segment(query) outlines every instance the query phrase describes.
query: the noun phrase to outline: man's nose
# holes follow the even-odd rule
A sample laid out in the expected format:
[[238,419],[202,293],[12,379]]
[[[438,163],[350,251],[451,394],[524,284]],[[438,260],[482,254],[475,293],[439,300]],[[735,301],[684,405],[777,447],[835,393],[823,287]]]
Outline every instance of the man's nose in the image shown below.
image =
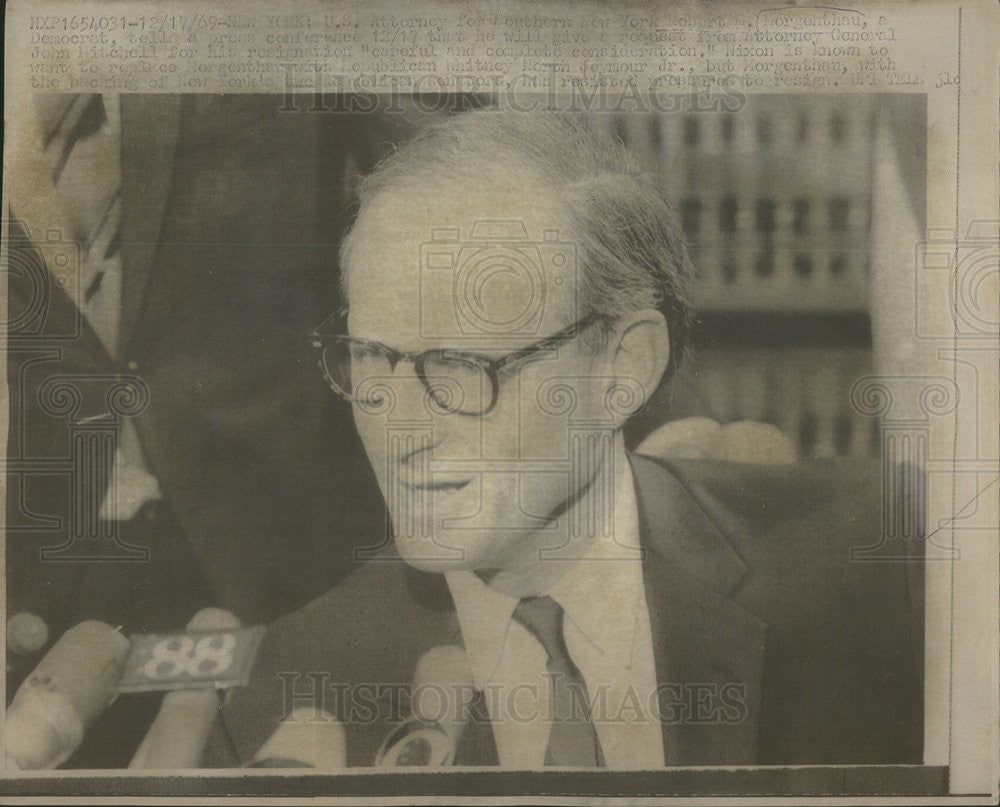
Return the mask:
[[396,366],[392,378],[396,404],[388,415],[387,429],[393,438],[398,438],[405,432],[408,438],[397,446],[397,462],[406,468],[419,466],[431,462],[431,456],[438,457],[440,452],[445,451],[444,444],[448,444],[447,454],[455,450],[454,441],[455,415],[445,412],[433,402],[427,386],[417,374],[413,363],[403,360]]
[[395,403],[387,424],[389,442],[395,463],[407,473],[411,472],[429,474],[429,465],[431,454],[440,443],[444,436],[429,400],[427,388],[416,372],[413,362],[404,360],[395,367],[392,378],[392,385],[396,396]]
[[412,361],[404,359],[397,364],[392,375],[391,384],[395,394],[395,405],[389,417],[405,420],[426,421],[431,418],[432,413],[428,403],[428,396],[426,387],[416,372],[415,366]]

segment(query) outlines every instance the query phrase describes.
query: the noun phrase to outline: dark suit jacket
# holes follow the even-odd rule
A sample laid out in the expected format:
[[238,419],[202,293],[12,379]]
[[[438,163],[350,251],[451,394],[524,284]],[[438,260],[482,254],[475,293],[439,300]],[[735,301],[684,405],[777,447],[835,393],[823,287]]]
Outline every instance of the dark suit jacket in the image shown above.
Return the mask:
[[[921,762],[922,739],[922,565],[852,560],[851,550],[879,544],[880,516],[875,470],[842,461],[800,466],[752,466],[703,461],[661,462],[633,455],[631,459],[639,507],[645,585],[659,682],[707,692],[735,683],[743,704],[723,719],[709,707],[678,712],[662,725],[666,758],[669,765],[875,763]],[[442,576],[417,573],[394,555],[362,567],[320,599],[270,627],[250,688],[237,692],[224,712],[224,724],[239,760],[249,759],[275,728],[281,715],[311,697],[348,724],[348,763],[353,766],[372,765],[376,748],[407,707],[397,684],[410,683],[418,656],[435,644],[462,643],[457,620]],[[484,764],[497,761],[491,732],[467,728],[473,733],[463,761]]]
[[[248,623],[273,619],[306,603],[351,569],[353,546],[378,543],[384,534],[381,500],[353,429],[350,412],[326,387],[307,348],[306,337],[337,305],[339,235],[349,208],[343,187],[348,152],[362,168],[374,158],[378,116],[361,116],[367,129],[359,138],[349,115],[285,110],[281,96],[140,96],[122,95],[123,293],[120,358],[114,362],[47,270],[44,261],[73,248],[10,229],[9,376],[11,391],[8,491],[8,613],[26,609],[44,616],[54,639],[71,624],[88,616],[135,627],[179,628],[202,603],[186,599],[180,582],[199,573],[208,581],[214,601]],[[65,468],[73,453],[71,422],[108,415],[107,392],[120,377],[132,377],[148,391],[148,401],[133,417],[150,471],[156,476],[178,527],[169,544],[148,545],[151,563],[41,561],[40,551],[67,542],[75,485],[84,485],[83,498],[96,508],[107,483],[107,466],[88,468],[83,475]],[[99,605],[110,588],[128,586],[125,568],[135,577],[163,576],[159,595],[133,604],[136,622]],[[80,394],[79,406],[56,411],[40,402],[40,392],[55,377],[69,378]]]

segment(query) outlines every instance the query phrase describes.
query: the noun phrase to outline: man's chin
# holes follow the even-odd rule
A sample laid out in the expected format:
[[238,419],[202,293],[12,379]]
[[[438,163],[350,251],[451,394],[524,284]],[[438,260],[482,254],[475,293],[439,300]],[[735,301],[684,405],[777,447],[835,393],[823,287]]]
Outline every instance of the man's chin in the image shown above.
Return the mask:
[[450,546],[426,537],[417,539],[401,538],[397,536],[395,540],[395,547],[400,556],[411,566],[421,571],[433,573],[443,573],[453,571],[473,570],[477,568],[482,559],[465,547]]

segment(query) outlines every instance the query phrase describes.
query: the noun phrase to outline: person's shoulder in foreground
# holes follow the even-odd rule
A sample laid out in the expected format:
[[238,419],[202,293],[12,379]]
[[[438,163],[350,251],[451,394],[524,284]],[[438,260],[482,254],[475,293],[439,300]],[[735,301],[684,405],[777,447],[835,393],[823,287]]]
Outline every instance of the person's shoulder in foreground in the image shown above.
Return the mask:
[[[881,488],[876,465],[845,460],[769,466],[702,460],[660,460],[633,454],[629,457],[638,500],[647,598],[657,652],[666,655],[660,682],[666,765],[919,763],[922,750],[922,589],[913,564],[881,560],[906,552],[918,559],[920,545],[885,546],[881,538]],[[408,715],[408,690],[420,655],[434,646],[463,643],[453,604],[443,577],[414,570],[389,548],[318,600],[270,626],[250,687],[238,692],[224,711],[225,728],[241,761],[249,760],[292,709],[312,701],[338,717],[347,727],[349,766],[371,766],[381,740]]]

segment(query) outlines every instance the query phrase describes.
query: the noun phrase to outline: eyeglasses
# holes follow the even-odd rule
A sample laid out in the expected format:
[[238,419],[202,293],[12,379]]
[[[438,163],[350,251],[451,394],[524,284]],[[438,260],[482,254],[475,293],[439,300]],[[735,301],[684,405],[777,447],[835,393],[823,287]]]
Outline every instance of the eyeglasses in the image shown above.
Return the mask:
[[387,383],[400,361],[412,361],[417,375],[434,405],[444,412],[481,417],[491,412],[497,403],[500,373],[516,364],[574,338],[595,323],[606,318],[599,314],[588,315],[565,328],[530,345],[499,358],[451,349],[436,349],[420,352],[402,352],[379,342],[345,335],[343,326],[347,311],[332,315],[310,335],[310,343],[317,353],[320,367],[332,390],[346,400],[379,408],[392,393]]

